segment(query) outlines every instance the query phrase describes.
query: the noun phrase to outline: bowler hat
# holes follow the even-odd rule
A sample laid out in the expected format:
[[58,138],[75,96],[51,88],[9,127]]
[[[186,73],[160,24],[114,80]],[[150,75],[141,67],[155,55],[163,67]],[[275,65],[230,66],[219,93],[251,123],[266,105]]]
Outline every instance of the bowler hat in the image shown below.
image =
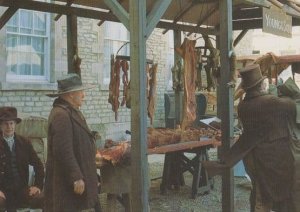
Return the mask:
[[0,121],[9,121],[14,120],[18,123],[22,122],[21,121],[21,119],[17,117],[17,109],[14,107],[0,107]]
[[244,90],[247,90],[255,86],[264,80],[266,77],[262,75],[259,64],[252,64],[245,67],[240,70],[240,74],[242,79],[241,85]]
[[59,80],[57,80],[58,89],[56,93],[46,94],[47,96],[52,97],[56,97],[63,94],[75,91],[78,91],[88,89],[95,87],[96,86],[88,85],[83,85],[80,77],[76,74],[68,74],[68,75],[65,79]]

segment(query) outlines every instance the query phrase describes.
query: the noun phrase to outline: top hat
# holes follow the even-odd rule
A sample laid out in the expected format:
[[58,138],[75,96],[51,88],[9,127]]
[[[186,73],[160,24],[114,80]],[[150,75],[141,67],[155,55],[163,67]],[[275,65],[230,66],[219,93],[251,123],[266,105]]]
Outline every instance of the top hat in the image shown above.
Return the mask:
[[66,78],[61,80],[57,80],[58,88],[57,92],[56,93],[46,94],[47,96],[52,97],[56,97],[66,93],[88,89],[95,87],[96,86],[88,85],[83,85],[80,77],[76,74],[69,74]]
[[14,120],[18,123],[22,122],[21,121],[21,119],[17,117],[17,109],[14,107],[0,107],[0,121],[9,121]]
[[264,80],[266,77],[262,75],[259,64],[252,64],[245,67],[240,70],[240,74],[242,79],[241,85],[244,90],[247,90],[255,86]]

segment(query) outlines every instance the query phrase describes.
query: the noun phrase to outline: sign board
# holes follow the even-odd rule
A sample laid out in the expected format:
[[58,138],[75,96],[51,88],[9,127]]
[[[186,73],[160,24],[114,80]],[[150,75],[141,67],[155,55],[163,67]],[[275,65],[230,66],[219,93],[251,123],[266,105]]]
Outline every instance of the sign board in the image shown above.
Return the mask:
[[286,37],[292,37],[292,17],[287,15],[283,12],[278,10],[263,8],[263,26],[262,31],[265,32],[281,36]]

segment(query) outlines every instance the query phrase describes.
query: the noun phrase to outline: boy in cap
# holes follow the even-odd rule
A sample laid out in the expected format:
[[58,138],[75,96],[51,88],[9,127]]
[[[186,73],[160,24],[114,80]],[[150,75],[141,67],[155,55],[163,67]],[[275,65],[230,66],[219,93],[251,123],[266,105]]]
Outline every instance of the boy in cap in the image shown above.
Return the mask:
[[[17,135],[15,132],[15,128],[16,124],[20,123],[21,119],[17,117],[17,110],[13,107],[0,107],[0,211],[15,212],[19,208],[27,207],[34,208],[43,208],[43,196],[41,192],[43,188],[44,174],[44,168],[42,162],[38,157],[31,144],[30,141],[21,136]],[[33,166],[35,174],[35,181],[33,186],[28,187],[29,165]]]

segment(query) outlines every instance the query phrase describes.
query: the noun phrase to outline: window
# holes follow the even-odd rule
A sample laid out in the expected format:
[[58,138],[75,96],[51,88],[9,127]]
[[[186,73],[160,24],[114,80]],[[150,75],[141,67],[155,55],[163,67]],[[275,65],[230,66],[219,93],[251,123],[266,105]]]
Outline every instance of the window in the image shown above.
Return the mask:
[[36,12],[19,9],[6,25],[6,42],[7,64],[7,72],[6,77],[7,81],[31,81],[29,82],[38,81],[46,81],[49,77],[49,24],[50,20],[48,14],[40,12]]
[[130,54],[129,49],[130,51],[129,36],[129,32],[124,25],[120,23],[110,22],[105,22],[104,29],[104,64],[103,77],[104,85],[108,85],[110,80],[110,73],[111,67],[110,63],[111,59],[111,54],[115,54],[113,55],[116,56],[116,54],[129,56]]

